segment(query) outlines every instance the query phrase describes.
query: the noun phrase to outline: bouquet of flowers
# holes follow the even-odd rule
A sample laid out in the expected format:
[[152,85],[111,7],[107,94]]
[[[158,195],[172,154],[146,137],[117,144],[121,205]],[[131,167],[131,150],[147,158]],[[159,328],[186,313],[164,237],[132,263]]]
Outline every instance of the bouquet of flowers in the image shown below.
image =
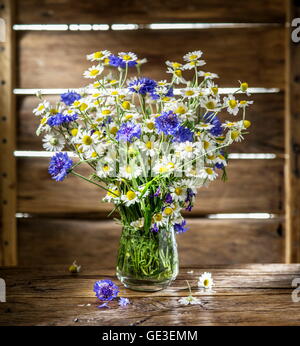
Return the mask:
[[[186,222],[181,214],[182,209],[191,211],[198,188],[206,185],[220,176],[225,180],[228,161],[227,147],[235,142],[241,141],[251,123],[245,117],[246,108],[253,102],[237,97],[241,94],[249,95],[247,82],[241,82],[232,94],[221,96],[216,82],[217,74],[203,71],[204,62],[201,51],[191,52],[183,56],[183,62],[165,61],[170,80],[156,81],[141,75],[141,67],[147,59],[138,59],[136,54],[122,52],[115,55],[105,49],[86,56],[94,64],[82,75],[92,81],[85,88],[64,93],[58,103],[52,105],[38,93],[41,103],[32,112],[41,118],[37,134],[44,134],[43,147],[47,150],[56,152],[50,160],[49,172],[56,181],[63,181],[69,173],[75,175],[106,191],[105,202],[112,202],[120,217],[119,221],[123,228],[118,255],[117,276],[127,287],[152,290],[163,288],[177,276],[178,262],[175,234],[187,231]],[[91,168],[90,176],[79,175],[77,168],[84,163]],[[228,120],[222,119],[227,112],[233,119]],[[136,77],[131,76],[133,68],[137,73]],[[239,121],[233,118],[240,114]]]

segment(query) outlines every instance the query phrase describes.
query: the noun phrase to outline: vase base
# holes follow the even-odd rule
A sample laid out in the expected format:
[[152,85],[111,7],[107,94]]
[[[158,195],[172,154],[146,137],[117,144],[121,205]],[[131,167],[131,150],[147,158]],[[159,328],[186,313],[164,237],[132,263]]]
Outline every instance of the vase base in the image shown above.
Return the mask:
[[162,281],[158,281],[152,280],[154,281],[146,280],[142,280],[125,277],[121,276],[117,274],[117,276],[119,280],[126,288],[136,291],[153,292],[159,291],[166,288],[167,287],[172,283],[173,279],[169,279]]

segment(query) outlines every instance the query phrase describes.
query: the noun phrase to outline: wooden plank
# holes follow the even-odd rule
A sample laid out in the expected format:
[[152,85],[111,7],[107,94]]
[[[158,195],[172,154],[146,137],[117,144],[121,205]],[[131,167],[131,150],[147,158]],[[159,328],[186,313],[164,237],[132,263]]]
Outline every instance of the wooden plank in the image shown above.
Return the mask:
[[[286,197],[285,198],[287,223],[286,244],[286,263],[300,262],[300,216],[299,212],[300,206],[300,128],[299,120],[300,100],[300,44],[291,41],[291,31],[296,29],[287,24],[286,33],[286,96],[285,103],[286,107],[285,122],[285,141],[286,155],[285,178]],[[292,19],[300,17],[300,6],[299,2],[293,1],[287,1],[288,14],[287,19],[287,23],[291,24]]]
[[[25,266],[64,264],[67,268],[75,259],[86,269],[90,264],[96,263],[101,267],[115,266],[119,239],[121,231],[121,227],[112,221],[97,221],[25,218],[18,220],[19,254],[19,264]],[[284,246],[282,230],[282,223],[281,219],[259,220],[219,220],[197,219],[186,219],[189,228],[188,232],[177,236],[177,240],[179,245],[180,265],[187,266],[199,264],[204,265],[242,263],[262,263],[281,262],[283,258],[283,250]]]
[[81,1],[62,0],[58,1],[34,0],[18,1],[18,13],[17,22],[29,24],[36,23],[85,23],[131,23],[172,22],[243,22],[257,22],[284,23],[284,0],[254,0],[247,2],[237,2],[233,0],[221,1],[223,0],[188,0],[184,2],[177,0],[171,2],[167,2],[159,0],[143,0],[145,1],[129,0],[122,1],[116,0],[112,0],[108,2],[94,0],[85,2]]
[[256,28],[238,29],[179,30],[146,30],[95,32],[46,32],[19,32],[19,88],[69,88],[80,87],[88,83],[82,76],[83,71],[91,64],[84,59],[86,54],[99,49],[107,49],[113,52],[124,51],[133,51],[141,57],[147,57],[150,62],[143,66],[143,74],[154,79],[165,79],[170,77],[165,72],[165,60],[179,60],[186,52],[201,49],[204,53],[204,59],[208,62],[204,69],[220,74],[220,86],[227,86],[238,85],[237,80],[246,80],[251,86],[262,87],[276,87],[280,88],[284,86],[283,70],[284,54],[284,27],[257,27]]
[[[280,213],[284,210],[282,204],[283,194],[283,181],[282,176],[283,164],[281,160],[231,160],[228,170],[229,180],[226,184],[220,180],[216,181],[207,188],[202,188],[199,192],[192,214],[193,215],[228,212],[263,212]],[[76,177],[70,176],[63,182],[56,182],[50,179],[47,169],[49,159],[39,158],[24,158],[18,160],[18,205],[16,209],[20,212],[42,214],[91,213],[96,212],[106,215],[111,209],[111,205],[100,202],[104,195],[103,191],[84,181],[80,180]],[[81,173],[89,174],[90,170],[86,170]],[[80,202],[74,196],[80,196]]]
[[7,265],[16,265],[17,260],[16,225],[15,221],[16,203],[16,166],[14,157],[15,143],[15,99],[12,92],[15,86],[15,36],[11,26],[14,21],[14,1],[4,0],[0,9],[1,26],[0,30],[5,30],[4,42],[0,42],[0,150],[1,154],[0,159],[0,172],[1,176],[0,185],[0,238],[1,242],[0,247],[0,263]]
[[[284,96],[282,92],[277,94],[253,94],[249,99],[254,100],[254,104],[247,109],[247,117],[252,123],[249,134],[246,138],[244,142],[235,144],[230,148],[230,152],[255,153],[273,153],[282,154],[284,150],[283,126],[284,118]],[[18,96],[17,100],[18,108],[18,120],[17,137],[18,141],[17,146],[19,150],[43,150],[41,138],[36,136],[35,132],[38,125],[38,118],[32,115],[32,111],[36,106],[39,100],[34,96]],[[45,97],[51,102],[55,103],[60,98],[57,96],[48,96]],[[227,120],[233,118],[227,114]]]
[[[181,268],[178,278],[171,286],[164,290],[153,293],[131,291],[124,288],[115,277],[114,271],[106,268],[100,269],[95,265],[91,266],[76,276],[68,274],[63,266],[59,266],[10,269],[0,268],[0,275],[7,281],[7,303],[0,304],[0,325],[111,325],[149,325],[178,325],[182,326],[199,325],[299,325],[300,315],[298,305],[291,300],[291,281],[299,276],[300,265],[292,265],[273,264],[263,265],[255,265],[223,266],[216,268],[208,266],[189,267]],[[129,297],[131,304],[125,308],[119,307],[117,300],[109,303],[110,309],[103,309],[100,314],[97,308],[99,302],[95,297],[92,288],[95,281],[108,277],[120,286],[120,296]],[[205,271],[211,271],[215,282],[214,291],[204,292],[197,288],[197,277]],[[179,304],[177,299],[188,294],[186,279],[191,284],[194,296],[201,300],[201,304],[185,306]]]
[[[283,213],[283,160],[274,160],[231,160],[228,169],[229,181],[225,183],[220,180],[214,182],[207,188],[200,188],[193,212],[188,215],[195,215],[217,213],[262,212]],[[50,179],[48,172],[48,159],[42,158],[23,158],[18,160],[18,212],[38,214],[96,213],[100,215],[107,214],[111,209],[111,205],[100,202],[104,195],[103,191],[91,184],[73,176],[69,176],[64,182],[56,182]],[[90,174],[89,170],[82,173]]]

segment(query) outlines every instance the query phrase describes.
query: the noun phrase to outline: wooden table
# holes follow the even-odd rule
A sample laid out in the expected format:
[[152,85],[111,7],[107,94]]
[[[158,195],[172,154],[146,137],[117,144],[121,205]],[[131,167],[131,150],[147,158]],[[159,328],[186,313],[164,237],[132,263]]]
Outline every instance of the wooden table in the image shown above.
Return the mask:
[[[116,301],[112,302],[109,309],[98,309],[99,302],[94,296],[93,285],[96,280],[108,278],[119,284],[112,269],[84,268],[80,274],[73,276],[62,266],[55,266],[32,269],[24,268],[0,268],[0,277],[6,280],[7,290],[7,303],[0,303],[0,325],[149,325],[272,325],[300,325],[300,304],[292,301],[292,280],[300,276],[300,264],[287,265],[283,264],[246,264],[246,265],[182,268],[176,281],[167,289],[153,293],[135,292],[121,287],[120,295],[130,299],[131,305],[124,307],[119,307]],[[212,292],[201,292],[196,286],[198,276],[205,271],[211,271],[216,285]],[[186,280],[193,286],[193,295],[199,297],[202,301],[201,305],[194,305],[184,306],[177,303],[179,298],[188,294]]]

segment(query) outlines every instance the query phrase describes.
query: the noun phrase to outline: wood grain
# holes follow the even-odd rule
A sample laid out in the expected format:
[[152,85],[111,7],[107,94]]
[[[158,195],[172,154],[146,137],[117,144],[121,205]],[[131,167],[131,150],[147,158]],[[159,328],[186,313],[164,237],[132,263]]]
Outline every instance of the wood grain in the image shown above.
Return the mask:
[[[239,153],[273,153],[282,154],[284,150],[283,126],[284,118],[284,97],[283,93],[274,94],[253,94],[248,98],[255,101],[247,110],[247,118],[251,121],[252,125],[250,129],[250,134],[245,137],[245,141],[235,144],[230,147],[230,152]],[[20,96],[17,98],[18,104],[18,120],[17,137],[18,141],[17,145],[19,150],[43,150],[41,138],[36,136],[35,132],[38,125],[38,118],[32,114],[32,110],[36,107],[38,100],[35,96]],[[44,97],[54,103],[59,100],[59,96],[52,96],[48,95]],[[226,112],[226,119],[233,119]],[[266,128],[269,130],[266,136]]]
[[237,2],[233,0],[224,1],[220,0],[188,0],[184,2],[177,0],[171,2],[167,2],[159,0],[146,0],[142,1],[132,0],[127,0],[96,1],[98,0],[82,1],[60,0],[59,1],[35,0],[18,1],[18,13],[17,22],[29,24],[36,23],[97,23],[134,23],[169,22],[189,22],[193,21],[200,22],[254,22],[261,23],[266,22],[271,23],[284,22],[284,0],[254,0],[246,2]]
[[[0,304],[0,325],[118,325],[143,325],[147,326],[164,325],[299,325],[300,316],[298,304],[292,302],[291,295],[292,291],[291,284],[292,280],[299,276],[300,265],[267,264],[263,265],[245,265],[235,266],[220,266],[216,267],[204,266],[182,268],[176,281],[165,290],[153,293],[135,292],[121,287],[120,295],[130,298],[131,304],[125,308],[118,307],[117,301],[110,302],[110,309],[97,310],[99,303],[94,296],[92,289],[94,282],[101,279],[108,278],[119,284],[112,269],[105,268],[101,269],[97,266],[84,268],[82,273],[75,276],[68,274],[65,267],[59,266],[9,269],[0,268],[0,276],[6,280],[7,286],[7,303]],[[211,271],[215,282],[214,290],[210,292],[204,292],[196,288],[198,276],[205,271]],[[201,299],[201,304],[185,306],[178,304],[179,297],[188,295],[186,280],[192,285],[193,295]]]
[[[260,212],[283,213],[283,179],[282,175],[283,165],[282,160],[277,159],[273,160],[231,160],[228,169],[229,182],[223,183],[220,179],[214,182],[207,188],[200,188],[195,206],[191,215],[195,215],[215,213],[246,212]],[[100,202],[104,195],[103,191],[91,184],[73,176],[69,176],[64,182],[56,182],[50,179],[47,168],[49,159],[40,158],[23,158],[18,160],[18,212],[41,214],[93,213],[106,214],[112,208],[109,204]],[[83,173],[89,174],[90,170]]]
[[[286,159],[285,173],[286,193],[285,199],[287,219],[286,254],[286,259],[287,263],[300,262],[300,217],[299,213],[300,203],[300,123],[299,125],[300,109],[300,47],[299,43],[293,43],[291,39],[291,31],[295,29],[287,25],[286,32],[286,80],[285,119],[285,137]],[[300,6],[298,2],[287,1],[287,7],[289,11],[287,21],[290,25],[293,18],[300,18]]]
[[14,1],[4,0],[0,12],[0,19],[4,22],[4,26],[0,28],[5,32],[4,42],[0,42],[0,153],[0,175],[1,173],[0,185],[0,264],[7,265],[16,265],[17,261],[16,226],[15,218],[16,206],[16,164],[14,156],[14,152],[16,145],[15,131],[16,125],[15,102],[15,98],[12,91],[15,87],[15,34],[11,27],[14,21],[15,7]]
[[145,64],[142,71],[144,75],[156,79],[165,79],[170,77],[165,72],[164,60],[179,60],[186,52],[201,49],[204,53],[204,59],[208,62],[204,69],[220,74],[220,86],[234,86],[238,84],[238,80],[247,81],[250,86],[261,87],[275,87],[282,88],[284,84],[283,64],[284,60],[284,29],[280,27],[256,27],[258,28],[234,29],[182,30],[146,30],[95,32],[46,32],[18,32],[19,80],[18,86],[22,88],[69,88],[80,87],[88,83],[82,76],[83,71],[90,65],[85,59],[85,55],[96,50],[107,49],[113,52],[128,51],[133,51],[141,57],[147,57],[149,63]]
[[[176,236],[179,246],[180,264],[184,266],[199,265],[246,263],[258,263],[283,262],[284,237],[282,220],[278,219],[262,220],[210,220],[198,219],[186,219],[189,229],[187,233]],[[96,221],[52,219],[36,219],[18,219],[19,261],[20,266],[27,266],[64,264],[66,267],[76,259],[84,268],[94,262],[101,267],[107,267],[115,265],[118,246],[121,231],[121,227],[112,221]]]

